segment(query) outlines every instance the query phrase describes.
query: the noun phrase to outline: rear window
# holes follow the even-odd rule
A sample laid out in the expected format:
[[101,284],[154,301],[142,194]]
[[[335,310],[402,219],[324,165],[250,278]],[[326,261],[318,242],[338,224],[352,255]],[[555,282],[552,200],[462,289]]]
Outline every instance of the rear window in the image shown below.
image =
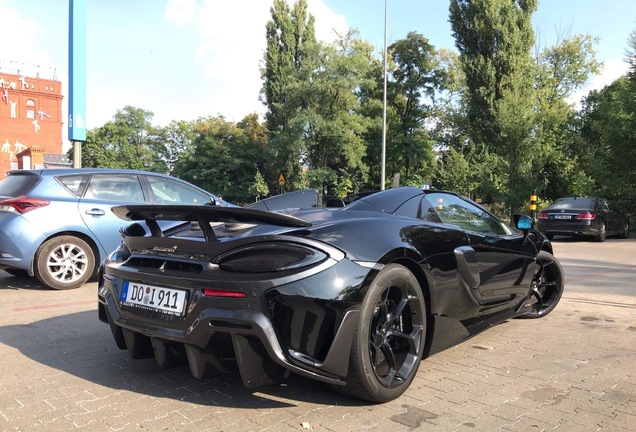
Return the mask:
[[40,178],[39,176],[32,174],[11,174],[0,181],[0,197],[16,197],[28,194],[38,182]]
[[555,209],[576,209],[595,210],[595,199],[587,198],[569,198],[567,199],[561,199],[554,203],[548,208]]
[[78,174],[76,175],[70,175],[58,176],[56,179],[68,190],[77,197],[81,197],[83,191],[87,182],[88,176],[87,174]]

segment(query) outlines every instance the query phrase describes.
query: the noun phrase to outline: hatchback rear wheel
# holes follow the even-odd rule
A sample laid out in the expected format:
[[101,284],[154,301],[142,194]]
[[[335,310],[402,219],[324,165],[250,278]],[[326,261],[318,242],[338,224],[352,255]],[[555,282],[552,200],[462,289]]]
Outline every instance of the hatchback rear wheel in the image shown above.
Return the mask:
[[60,236],[48,240],[42,244],[36,253],[35,258],[34,273],[41,283],[48,287],[59,290],[78,288],[86,282],[92,276],[95,265],[95,258],[91,247],[82,239],[72,236]]

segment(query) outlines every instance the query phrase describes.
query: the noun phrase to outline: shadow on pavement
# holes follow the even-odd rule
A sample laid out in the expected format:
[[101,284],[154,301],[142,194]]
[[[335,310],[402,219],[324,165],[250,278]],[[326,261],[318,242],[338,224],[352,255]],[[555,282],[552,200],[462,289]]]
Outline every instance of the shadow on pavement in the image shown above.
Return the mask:
[[[44,286],[40,282],[36,277],[22,276],[13,276],[2,270],[0,270],[0,289],[15,289],[24,290],[47,291],[56,291],[52,289]],[[86,283],[89,283],[97,281],[97,277],[93,277]]]
[[244,388],[238,373],[219,376],[203,381],[193,379],[187,366],[173,369],[161,369],[153,358],[141,360],[132,360],[126,351],[118,349],[113,340],[108,326],[98,320],[96,311],[92,310],[53,317],[23,325],[9,325],[0,327],[0,343],[13,347],[23,355],[36,362],[103,387],[134,392],[154,397],[178,399],[201,405],[265,409],[292,407],[297,405],[286,400],[326,405],[364,406],[369,404],[336,393],[323,384],[293,374],[282,384],[263,388],[253,393]]

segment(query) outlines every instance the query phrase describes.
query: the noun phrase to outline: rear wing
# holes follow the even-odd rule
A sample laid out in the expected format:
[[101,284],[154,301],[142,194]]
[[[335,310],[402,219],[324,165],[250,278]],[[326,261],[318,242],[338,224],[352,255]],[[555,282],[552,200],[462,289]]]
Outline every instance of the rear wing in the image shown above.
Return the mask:
[[222,207],[203,205],[196,206],[186,205],[129,205],[112,207],[113,213],[121,219],[132,221],[145,221],[154,237],[163,237],[163,232],[156,221],[169,221],[198,222],[208,242],[217,238],[210,223],[251,223],[264,224],[294,228],[302,228],[311,226],[312,224],[298,218],[283,214],[243,208]]

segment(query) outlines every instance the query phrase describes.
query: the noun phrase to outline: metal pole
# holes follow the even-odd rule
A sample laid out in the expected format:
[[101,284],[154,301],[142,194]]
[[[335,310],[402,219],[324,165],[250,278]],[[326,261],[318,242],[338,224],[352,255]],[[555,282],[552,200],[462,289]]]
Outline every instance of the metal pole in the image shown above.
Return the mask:
[[73,168],[82,168],[81,160],[82,152],[82,141],[74,140],[73,142],[72,140],[74,152]]
[[386,165],[386,134],[387,112],[387,40],[387,4],[388,0],[385,0],[384,23],[384,49],[383,70],[384,78],[383,101],[383,122],[382,139],[381,162],[381,179],[380,190],[385,190]]

